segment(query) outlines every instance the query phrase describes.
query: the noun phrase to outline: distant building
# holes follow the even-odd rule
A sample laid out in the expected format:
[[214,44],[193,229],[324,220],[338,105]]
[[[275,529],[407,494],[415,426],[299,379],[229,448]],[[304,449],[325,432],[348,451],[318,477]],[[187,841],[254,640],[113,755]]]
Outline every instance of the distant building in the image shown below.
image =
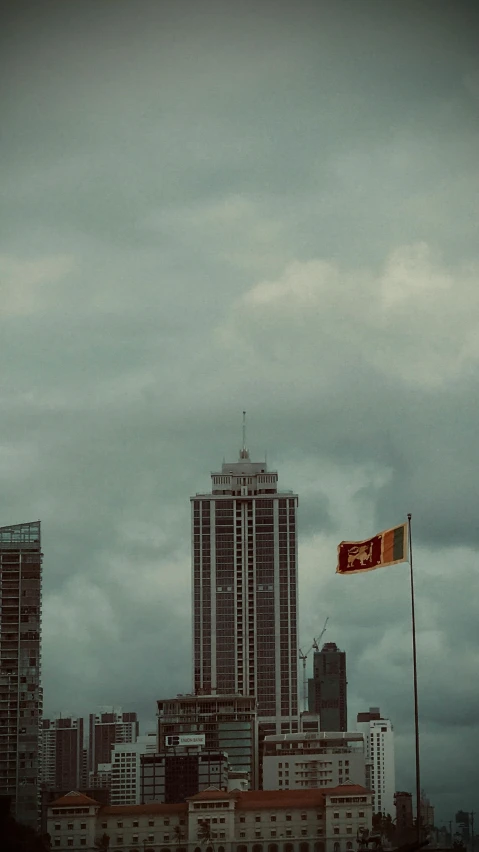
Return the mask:
[[365,735],[366,756],[370,763],[370,783],[374,793],[373,807],[375,813],[394,814],[395,782],[395,756],[393,727],[390,720],[382,718],[379,707],[371,707],[368,712],[359,713],[357,717],[357,729]]
[[229,695],[178,695],[176,698],[158,701],[158,751],[162,754],[167,751],[167,738],[174,735],[195,734],[204,735],[204,749],[213,752],[225,752],[228,756],[229,764],[234,771],[246,772],[250,780],[250,787],[254,788],[258,783],[258,725],[255,699],[251,696]]
[[399,791],[395,793],[395,801],[396,826],[397,838],[396,836],[397,845],[401,845],[407,843],[412,837],[414,822],[412,798],[412,794],[408,792],[403,792]]
[[112,774],[112,762],[108,763],[104,763],[98,764],[96,771],[89,773],[89,784],[90,788],[106,789],[111,790]]
[[252,462],[244,445],[236,462],[224,462],[220,471],[212,474],[212,491],[191,497],[192,516],[193,628],[194,690],[196,694],[232,696],[237,693],[257,700],[260,739],[267,734],[297,732],[299,723],[297,614],[298,610],[297,553],[297,495],[288,491],[278,491],[278,473],[268,470],[266,462]]
[[421,820],[421,826],[430,829],[434,827],[435,823],[435,810],[429,799],[422,790],[420,802]]
[[[324,790],[254,791],[243,792],[236,790],[229,793],[218,790],[207,790],[192,797],[186,803],[172,804],[153,803],[136,806],[102,806],[90,798],[73,792],[51,803],[48,812],[48,831],[52,839],[52,848],[60,852],[68,852],[72,848],[95,852],[95,839],[105,834],[110,838],[110,848],[155,852],[162,850],[166,852],[210,850],[217,852],[280,852],[353,852],[356,848],[356,834],[360,827],[371,829],[372,821],[371,793],[359,785],[344,785]],[[210,835],[210,843],[203,844],[200,837],[200,823],[204,823]]]
[[157,752],[157,738],[156,733],[137,737],[136,743],[121,743],[114,744],[111,756],[111,789],[110,804],[115,805],[133,805],[141,803],[141,757],[146,754]]
[[42,720],[42,769],[41,774],[42,784],[52,788],[69,790],[79,788],[83,783],[83,759],[84,745],[83,718],[75,717],[59,718]]
[[9,797],[13,816],[21,823],[35,827],[40,814],[40,759],[41,737],[42,695],[40,676],[41,670],[41,590],[42,562],[40,521],[0,527],[0,710],[2,733],[0,740],[0,797]]
[[311,713],[319,714],[321,731],[347,731],[347,692],[346,653],[338,649],[337,644],[329,642],[324,644],[321,651],[315,651],[313,658],[313,678],[308,680],[308,706]]
[[198,751],[192,752],[185,751],[180,753],[146,754],[141,756],[141,804],[147,804],[153,802],[172,804],[185,801],[190,797],[210,787],[214,787],[227,793],[228,787],[228,756],[223,752]]
[[111,752],[115,743],[135,743],[139,732],[139,725],[136,712],[122,712],[121,708],[105,707],[97,714],[90,714],[89,721],[89,771],[95,773],[99,764],[111,763]]
[[356,732],[321,732],[270,736],[265,738],[263,748],[263,789],[273,790],[329,787],[351,782],[365,787],[365,749],[364,734]]

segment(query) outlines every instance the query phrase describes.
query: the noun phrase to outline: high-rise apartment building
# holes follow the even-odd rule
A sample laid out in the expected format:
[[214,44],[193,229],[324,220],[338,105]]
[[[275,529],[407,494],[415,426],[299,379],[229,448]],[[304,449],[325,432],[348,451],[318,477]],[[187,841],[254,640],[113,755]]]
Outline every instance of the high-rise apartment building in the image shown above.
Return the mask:
[[133,805],[141,803],[140,777],[141,757],[147,754],[155,754],[157,750],[157,733],[138,736],[135,743],[116,743],[113,747],[111,759],[111,775],[110,804],[115,805]]
[[105,707],[97,714],[90,714],[89,719],[89,769],[90,773],[96,774],[99,764],[110,764],[112,751],[114,743],[136,743],[139,731],[139,725],[136,712],[122,712],[121,708]]
[[298,731],[297,548],[297,495],[288,491],[278,491],[278,474],[268,470],[265,462],[252,462],[244,445],[237,463],[223,463],[221,472],[212,474],[212,491],[192,497],[193,643],[195,693],[255,696],[257,703],[261,735]]
[[20,823],[35,826],[39,817],[39,788],[42,702],[40,681],[41,663],[41,582],[42,562],[40,521],[0,527],[0,796],[11,796],[13,814]]
[[321,651],[315,651],[313,661],[313,678],[308,680],[308,704],[310,713],[319,714],[321,731],[340,732],[347,732],[347,687],[346,664],[346,653],[338,649],[335,643],[328,642],[323,645]]
[[83,718],[75,717],[44,719],[42,725],[42,763],[41,776],[42,784],[52,788],[69,790],[78,789],[83,783],[84,722]]
[[395,756],[393,727],[390,720],[382,718],[379,707],[371,707],[368,712],[358,713],[357,718],[357,729],[365,735],[366,755],[370,763],[370,771],[369,784],[374,793],[373,802],[374,813],[390,814],[392,818],[395,807]]

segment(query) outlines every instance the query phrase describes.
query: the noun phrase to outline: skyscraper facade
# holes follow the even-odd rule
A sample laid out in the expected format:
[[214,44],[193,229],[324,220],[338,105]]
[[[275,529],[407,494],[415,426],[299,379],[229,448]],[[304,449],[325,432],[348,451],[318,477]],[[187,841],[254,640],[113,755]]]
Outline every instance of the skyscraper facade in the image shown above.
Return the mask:
[[335,643],[325,643],[321,651],[315,651],[313,661],[313,678],[308,681],[308,696],[309,712],[319,714],[321,731],[340,732],[347,732],[347,687],[346,664],[346,653],[338,649]]
[[40,681],[41,663],[41,583],[42,561],[40,521],[25,523],[0,528],[0,726],[0,796],[10,796],[12,800],[12,811],[17,820],[25,824],[35,826],[39,816],[39,789],[42,701]]
[[53,788],[70,790],[79,788],[83,784],[84,718],[72,717],[52,719],[43,719],[42,730],[42,766],[41,779],[43,784]]
[[390,720],[382,718],[379,707],[371,707],[368,712],[362,712],[357,715],[357,729],[365,735],[366,756],[370,764],[370,776],[369,781],[370,787],[374,792],[373,805],[374,813],[393,814],[395,807],[395,756],[393,727]]
[[244,446],[236,463],[223,463],[221,472],[212,473],[212,491],[192,497],[193,645],[195,694],[238,694],[256,697],[261,734],[298,731],[297,548],[297,494],[278,490],[278,474],[268,470],[265,462],[252,462]]

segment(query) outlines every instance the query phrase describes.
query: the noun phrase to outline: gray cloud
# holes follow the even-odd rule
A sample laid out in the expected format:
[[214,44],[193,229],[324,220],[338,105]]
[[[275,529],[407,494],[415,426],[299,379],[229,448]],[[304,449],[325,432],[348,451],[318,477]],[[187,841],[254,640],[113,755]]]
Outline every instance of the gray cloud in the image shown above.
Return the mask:
[[154,723],[155,699],[190,688],[190,494],[208,487],[210,471],[238,451],[241,410],[248,408],[251,451],[279,469],[281,484],[300,493],[301,643],[307,646],[329,615],[328,636],[348,651],[350,717],[376,703],[393,719],[397,737],[398,787],[413,789],[413,755],[410,617],[406,566],[347,580],[334,575],[337,542],[395,524],[411,510],[415,532],[424,785],[445,821],[459,808],[471,809],[478,776],[471,745],[477,738],[477,506],[478,219],[477,7],[468,3],[347,4],[241,4],[153,3],[84,4],[16,4],[5,22],[2,183],[6,202],[0,214],[1,523],[42,517],[45,550],[44,677],[46,711],[88,712],[103,703],[139,710],[146,726]]

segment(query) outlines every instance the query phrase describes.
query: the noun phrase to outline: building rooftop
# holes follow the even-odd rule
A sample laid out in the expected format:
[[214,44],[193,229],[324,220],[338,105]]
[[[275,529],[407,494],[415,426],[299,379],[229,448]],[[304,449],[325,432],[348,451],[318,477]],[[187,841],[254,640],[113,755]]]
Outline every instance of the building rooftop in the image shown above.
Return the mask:
[[92,798],[76,791],[72,791],[67,794],[53,801],[49,805],[49,807],[53,807],[91,805],[96,805],[100,806],[99,802]]

